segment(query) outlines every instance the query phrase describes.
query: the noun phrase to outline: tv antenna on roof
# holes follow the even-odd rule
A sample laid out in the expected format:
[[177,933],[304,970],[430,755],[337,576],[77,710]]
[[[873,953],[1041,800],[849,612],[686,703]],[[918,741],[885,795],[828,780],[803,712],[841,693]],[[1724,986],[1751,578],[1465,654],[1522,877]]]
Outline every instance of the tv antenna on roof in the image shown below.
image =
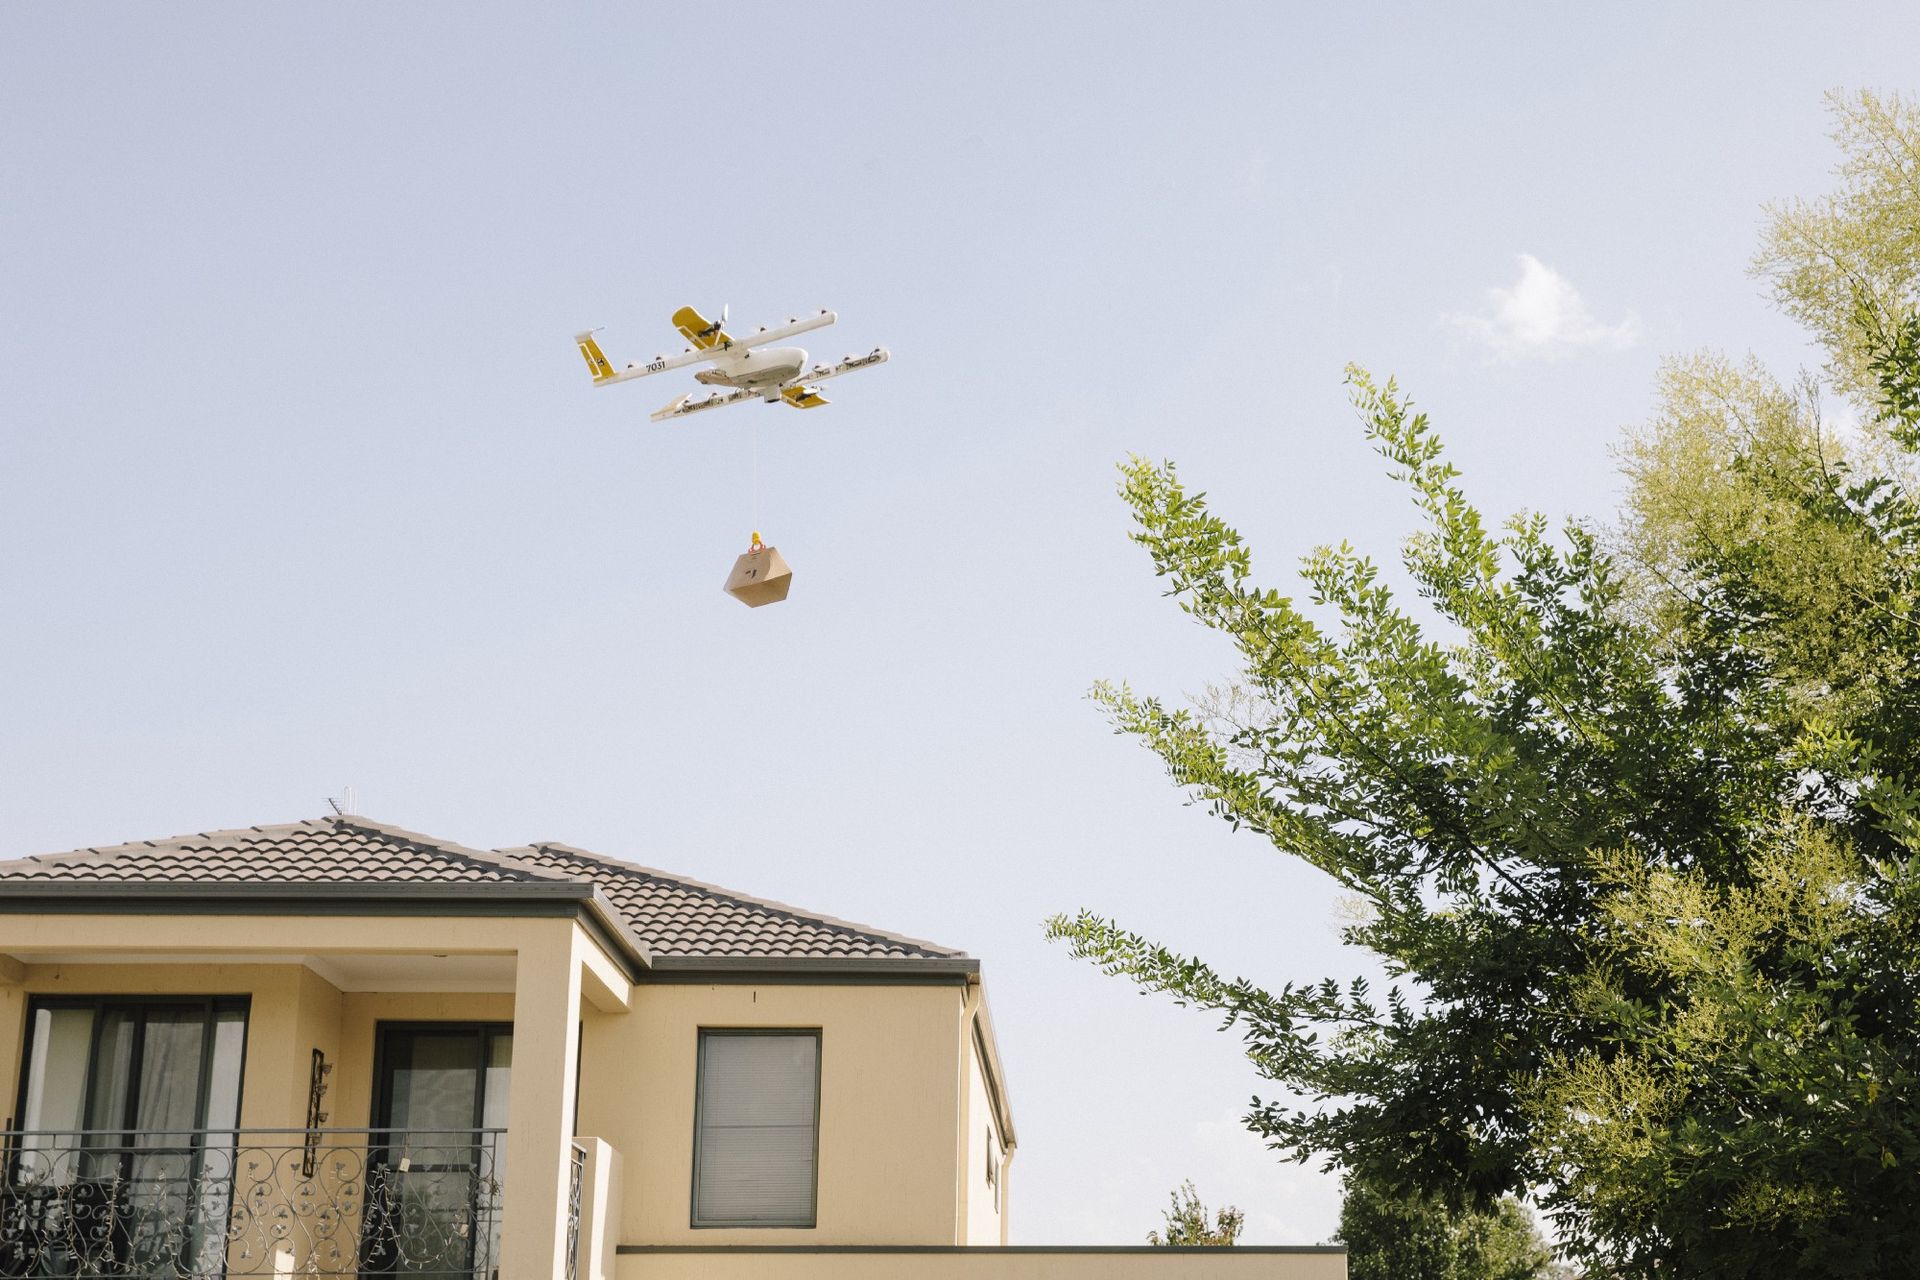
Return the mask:
[[356,812],[356,799],[353,787],[349,786],[342,789],[342,798],[330,796],[326,797],[327,802],[336,816],[350,816]]

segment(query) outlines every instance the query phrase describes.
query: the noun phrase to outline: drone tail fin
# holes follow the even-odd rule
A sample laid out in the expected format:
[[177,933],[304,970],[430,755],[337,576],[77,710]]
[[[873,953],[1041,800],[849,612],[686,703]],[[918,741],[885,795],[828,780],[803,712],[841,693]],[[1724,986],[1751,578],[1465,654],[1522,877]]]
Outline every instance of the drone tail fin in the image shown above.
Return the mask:
[[591,331],[576,334],[576,343],[591,372],[594,382],[598,383],[612,379],[615,371],[599,346]]

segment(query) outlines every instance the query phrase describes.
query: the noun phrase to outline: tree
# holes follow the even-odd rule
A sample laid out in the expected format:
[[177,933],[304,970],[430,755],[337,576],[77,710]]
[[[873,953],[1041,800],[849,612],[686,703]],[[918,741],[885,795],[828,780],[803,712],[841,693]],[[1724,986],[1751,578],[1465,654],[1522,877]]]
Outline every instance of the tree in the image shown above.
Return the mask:
[[[1598,967],[1582,1000],[1588,1014],[1615,1031],[1615,1044],[1553,1059],[1536,1094],[1537,1141],[1562,1173],[1553,1200],[1563,1229],[1591,1255],[1606,1256],[1644,1272],[1743,1275],[1784,1271],[1853,1276],[1908,1274],[1920,1249],[1920,1214],[1912,1195],[1920,1145],[1915,1088],[1920,1062],[1920,865],[1910,848],[1899,862],[1870,863],[1840,834],[1802,815],[1781,820],[1769,845],[1756,853],[1745,885],[1726,886],[1622,856],[1616,869],[1621,890],[1607,903],[1614,972]],[[1628,975],[1666,993],[1658,1003],[1624,994]]]
[[1149,1245],[1164,1247],[1229,1247],[1235,1244],[1244,1224],[1244,1214],[1235,1206],[1225,1206],[1218,1211],[1213,1225],[1209,1225],[1207,1209],[1199,1200],[1193,1183],[1189,1180],[1170,1195],[1170,1208],[1164,1212],[1165,1235],[1151,1230],[1147,1237]]
[[1377,953],[1399,985],[1378,999],[1362,980],[1264,988],[1222,975],[1088,912],[1049,925],[1079,956],[1239,1024],[1261,1073],[1326,1106],[1256,1102],[1248,1124],[1292,1157],[1330,1156],[1366,1184],[1393,1193],[1433,1189],[1452,1202],[1486,1203],[1544,1180],[1521,1084],[1541,1075],[1553,1050],[1592,1043],[1599,1029],[1572,1016],[1574,991],[1592,965],[1584,923],[1604,890],[1594,871],[1598,851],[1642,843],[1676,864],[1726,872],[1742,858],[1737,834],[1771,813],[1790,782],[1777,733],[1751,715],[1753,671],[1710,650],[1658,661],[1642,629],[1620,616],[1621,583],[1590,530],[1572,524],[1557,545],[1537,517],[1518,518],[1496,537],[1461,492],[1425,417],[1357,370],[1351,374],[1368,434],[1404,477],[1427,523],[1402,556],[1409,575],[1458,639],[1438,640],[1398,604],[1373,563],[1345,547],[1318,550],[1305,563],[1314,605],[1335,615],[1328,627],[1279,592],[1253,585],[1245,545],[1167,465],[1127,464],[1123,491],[1142,529],[1137,535],[1189,614],[1234,638],[1243,663],[1232,693],[1205,707],[1176,709],[1115,686],[1097,691],[1119,728],[1152,745],[1179,784],[1218,815],[1321,867],[1368,908],[1345,936]]
[[[1611,1030],[1611,1047],[1559,1055],[1541,1080],[1535,1107],[1541,1144],[1565,1175],[1558,1199],[1563,1227],[1588,1247],[1654,1265],[1659,1257],[1711,1257],[1729,1275],[1794,1260],[1803,1272],[1899,1275],[1920,1247],[1920,1221],[1910,1191],[1920,1146],[1914,1075],[1920,1064],[1920,865],[1915,859],[1920,798],[1920,502],[1914,451],[1920,444],[1920,271],[1912,222],[1890,230],[1882,206],[1855,201],[1847,215],[1825,214],[1826,265],[1764,256],[1786,295],[1821,315],[1847,303],[1831,281],[1847,279],[1856,328],[1833,353],[1872,416],[1848,437],[1825,429],[1813,394],[1781,388],[1761,371],[1704,358],[1669,368],[1663,414],[1627,450],[1633,500],[1621,545],[1649,574],[1646,615],[1663,635],[1708,632],[1769,672],[1795,728],[1796,794],[1771,826],[1758,831],[1742,878],[1719,885],[1695,873],[1620,855],[1596,937],[1600,963],[1580,997],[1583,1012]],[[1854,152],[1842,170],[1854,189],[1920,193],[1920,119],[1909,106],[1865,96],[1840,103]],[[1799,224],[1776,228],[1769,245],[1806,233]],[[1628,994],[1628,985],[1658,990],[1658,1001]]]
[[1349,1181],[1343,1201],[1338,1239],[1348,1247],[1348,1280],[1536,1280],[1549,1274],[1551,1256],[1524,1206],[1510,1197],[1501,1199],[1489,1210],[1454,1211],[1434,1195],[1419,1193],[1397,1196]]
[[1781,307],[1805,325],[1829,352],[1829,371],[1838,386],[1871,402],[1877,391],[1872,355],[1920,295],[1920,147],[1920,108],[1897,95],[1833,93],[1827,98],[1835,122],[1834,137],[1842,152],[1839,190],[1817,201],[1794,201],[1775,208],[1754,271],[1769,282]]
[[1143,545],[1185,612],[1233,641],[1241,666],[1228,691],[1185,708],[1108,684],[1095,690],[1119,731],[1141,738],[1197,804],[1324,870],[1366,906],[1346,937],[1380,956],[1396,986],[1378,998],[1362,981],[1257,986],[1086,912],[1048,925],[1078,956],[1236,1025],[1258,1070],[1306,1102],[1255,1101],[1247,1123],[1284,1155],[1339,1164],[1368,1195],[1429,1196],[1454,1213],[1535,1188],[1569,1249],[1610,1273],[1668,1277],[1742,1273],[1760,1259],[1779,1272],[1903,1275],[1920,1240],[1911,1194],[1920,1038],[1920,507],[1913,481],[1920,424],[1915,222],[1903,202],[1920,187],[1920,117],[1899,100],[1840,99],[1844,192],[1826,205],[1781,210],[1759,262],[1788,305],[1827,340],[1839,384],[1873,413],[1852,442],[1823,429],[1814,394],[1709,356],[1669,367],[1660,415],[1626,450],[1632,492],[1619,530],[1519,515],[1495,533],[1464,495],[1430,425],[1395,387],[1349,371],[1365,432],[1407,485],[1423,524],[1400,558],[1426,613],[1404,608],[1373,562],[1344,545],[1308,556],[1304,604],[1254,582],[1248,548],[1168,464],[1125,463],[1122,485]]

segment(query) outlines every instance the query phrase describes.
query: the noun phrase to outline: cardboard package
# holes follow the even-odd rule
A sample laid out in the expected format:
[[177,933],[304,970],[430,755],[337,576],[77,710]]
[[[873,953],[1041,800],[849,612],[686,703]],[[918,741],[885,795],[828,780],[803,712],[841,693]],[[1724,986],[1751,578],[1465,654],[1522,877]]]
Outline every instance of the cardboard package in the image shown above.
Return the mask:
[[773,546],[757,546],[737,558],[723,588],[726,592],[750,607],[758,607],[783,600],[787,597],[792,578],[792,569]]

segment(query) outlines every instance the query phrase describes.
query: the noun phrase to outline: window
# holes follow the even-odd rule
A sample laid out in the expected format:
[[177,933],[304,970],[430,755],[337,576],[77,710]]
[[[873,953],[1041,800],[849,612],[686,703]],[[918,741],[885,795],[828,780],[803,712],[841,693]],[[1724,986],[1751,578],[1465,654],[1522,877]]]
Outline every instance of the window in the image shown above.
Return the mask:
[[365,1275],[453,1275],[483,1277],[497,1273],[503,1223],[506,1127],[511,1087],[513,1040],[511,1024],[382,1023],[377,1028],[374,1109],[375,1135],[369,1139],[368,1203],[394,1206],[394,1211],[367,1215],[362,1227],[361,1266]]
[[702,1031],[699,1038],[695,1128],[692,1222],[693,1227],[811,1227],[815,1226],[820,1040],[819,1031]]
[[20,1113],[23,1129],[52,1134],[141,1134],[230,1129],[237,1123],[247,1004],[246,998],[37,998],[32,1002]]
[[992,1193],[991,1202],[997,1212],[999,1208],[999,1158],[998,1147],[993,1128],[989,1126],[985,1130],[986,1172],[986,1184]]
[[9,1238],[41,1240],[43,1275],[218,1275],[224,1262],[236,1147],[247,1010],[246,998],[168,997],[35,998],[30,1004],[19,1104],[23,1131],[10,1155],[6,1190]]

